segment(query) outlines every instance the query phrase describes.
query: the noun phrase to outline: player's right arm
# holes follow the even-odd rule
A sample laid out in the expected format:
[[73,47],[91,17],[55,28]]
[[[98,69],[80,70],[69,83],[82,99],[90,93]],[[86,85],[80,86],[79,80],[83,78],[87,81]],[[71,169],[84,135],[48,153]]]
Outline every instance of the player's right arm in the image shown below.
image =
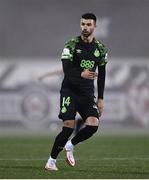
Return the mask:
[[81,73],[81,77],[85,79],[95,80],[94,79],[99,75],[97,73],[89,70],[90,69],[86,69]]
[[70,78],[77,78],[81,77],[81,73],[82,71],[80,67],[76,68],[78,67],[74,67],[73,63],[74,57],[74,52],[77,41],[77,38],[73,39],[72,39],[66,43],[61,56],[63,71],[65,76],[70,80],[72,79]]

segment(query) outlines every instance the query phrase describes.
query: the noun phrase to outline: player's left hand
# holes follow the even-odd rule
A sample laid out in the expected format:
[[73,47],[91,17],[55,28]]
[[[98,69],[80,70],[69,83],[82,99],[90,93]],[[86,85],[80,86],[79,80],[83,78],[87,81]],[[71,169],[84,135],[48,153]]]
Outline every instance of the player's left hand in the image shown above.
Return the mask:
[[99,111],[100,116],[101,116],[104,108],[104,103],[103,99],[98,99],[96,103]]

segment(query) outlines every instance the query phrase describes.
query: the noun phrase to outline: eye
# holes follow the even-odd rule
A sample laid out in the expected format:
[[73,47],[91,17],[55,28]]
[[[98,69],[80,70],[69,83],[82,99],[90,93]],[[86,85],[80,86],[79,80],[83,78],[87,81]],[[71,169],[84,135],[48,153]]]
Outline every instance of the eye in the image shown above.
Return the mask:
[[91,23],[87,23],[87,26],[91,26],[92,24]]

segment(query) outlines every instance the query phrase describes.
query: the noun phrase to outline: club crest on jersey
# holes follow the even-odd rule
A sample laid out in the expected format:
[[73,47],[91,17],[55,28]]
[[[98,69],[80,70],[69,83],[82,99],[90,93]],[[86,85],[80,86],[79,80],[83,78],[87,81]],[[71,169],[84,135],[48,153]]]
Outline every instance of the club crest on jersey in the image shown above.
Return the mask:
[[95,57],[99,57],[100,55],[100,53],[98,49],[96,49],[94,53]]
[[76,51],[79,55],[82,51],[81,49],[76,49]]

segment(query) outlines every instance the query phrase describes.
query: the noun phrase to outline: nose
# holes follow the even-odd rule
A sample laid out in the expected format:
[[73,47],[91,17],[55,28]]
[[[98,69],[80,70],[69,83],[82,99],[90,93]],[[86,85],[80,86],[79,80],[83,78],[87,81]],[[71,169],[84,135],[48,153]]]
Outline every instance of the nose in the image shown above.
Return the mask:
[[87,30],[87,26],[85,26],[84,25],[83,30]]
[[84,29],[87,29],[87,25],[84,25]]

